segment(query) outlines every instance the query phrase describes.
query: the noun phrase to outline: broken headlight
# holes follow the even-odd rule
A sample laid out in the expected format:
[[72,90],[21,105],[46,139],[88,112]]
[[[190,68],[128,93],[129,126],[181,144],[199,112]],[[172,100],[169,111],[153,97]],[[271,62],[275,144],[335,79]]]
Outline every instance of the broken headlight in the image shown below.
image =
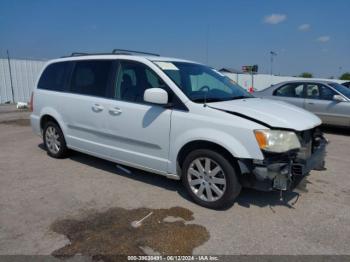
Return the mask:
[[256,139],[259,145],[260,149],[266,151],[270,152],[279,153],[286,152],[293,149],[297,149],[301,147],[299,140],[295,132],[289,131],[275,130],[271,130],[268,129],[264,130],[256,130],[254,131]]

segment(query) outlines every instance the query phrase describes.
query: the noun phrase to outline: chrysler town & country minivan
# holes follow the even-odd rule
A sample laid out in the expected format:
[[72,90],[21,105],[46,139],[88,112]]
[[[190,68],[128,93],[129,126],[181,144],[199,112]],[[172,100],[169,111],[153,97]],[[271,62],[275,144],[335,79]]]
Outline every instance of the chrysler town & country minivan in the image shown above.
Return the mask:
[[124,165],[181,180],[194,201],[203,206],[216,209],[231,205],[239,194],[242,186],[268,191],[273,189],[282,191],[292,189],[295,183],[314,169],[323,169],[324,163],[326,142],[319,128],[321,121],[317,116],[298,107],[281,102],[256,98],[214,69],[198,63],[179,59],[116,50],[111,54],[75,54],[48,62],[37,82],[37,86],[32,95],[32,104],[31,124],[34,132],[42,136],[48,154],[55,158],[61,158],[67,155],[69,150],[75,150]]

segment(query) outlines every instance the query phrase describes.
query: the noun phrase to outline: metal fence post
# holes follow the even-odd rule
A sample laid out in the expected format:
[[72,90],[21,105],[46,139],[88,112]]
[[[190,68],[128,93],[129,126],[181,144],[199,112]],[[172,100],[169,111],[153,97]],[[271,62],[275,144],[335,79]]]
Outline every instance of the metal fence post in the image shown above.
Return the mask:
[[15,102],[14,93],[13,84],[12,77],[12,73],[10,59],[9,51],[7,49],[7,56],[9,71],[10,78],[10,82],[12,94],[12,100],[14,104]]

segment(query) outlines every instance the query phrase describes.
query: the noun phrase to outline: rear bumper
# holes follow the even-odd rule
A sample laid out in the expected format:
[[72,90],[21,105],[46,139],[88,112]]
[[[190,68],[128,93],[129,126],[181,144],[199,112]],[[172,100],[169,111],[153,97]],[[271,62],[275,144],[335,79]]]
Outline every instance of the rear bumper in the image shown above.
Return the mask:
[[239,165],[242,171],[241,182],[243,186],[264,191],[279,190],[290,190],[304,177],[312,170],[320,170],[324,169],[326,152],[327,140],[321,136],[317,142],[317,146],[314,147],[311,155],[307,159],[298,158],[297,152],[290,152],[286,154],[275,155],[273,158],[266,158],[262,161],[248,160],[239,160]]
[[41,135],[40,118],[37,116],[33,114],[31,114],[30,117],[31,126],[34,133],[40,136],[41,136]]

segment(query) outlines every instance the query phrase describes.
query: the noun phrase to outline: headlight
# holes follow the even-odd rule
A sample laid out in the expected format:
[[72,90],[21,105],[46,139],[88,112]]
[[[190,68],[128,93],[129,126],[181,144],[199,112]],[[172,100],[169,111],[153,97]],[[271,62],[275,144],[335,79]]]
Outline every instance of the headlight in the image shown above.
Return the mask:
[[297,149],[301,147],[299,140],[297,136],[294,132],[289,131],[273,130],[254,130],[255,136],[260,148],[261,149],[265,151],[279,153],[286,152],[293,149]]

